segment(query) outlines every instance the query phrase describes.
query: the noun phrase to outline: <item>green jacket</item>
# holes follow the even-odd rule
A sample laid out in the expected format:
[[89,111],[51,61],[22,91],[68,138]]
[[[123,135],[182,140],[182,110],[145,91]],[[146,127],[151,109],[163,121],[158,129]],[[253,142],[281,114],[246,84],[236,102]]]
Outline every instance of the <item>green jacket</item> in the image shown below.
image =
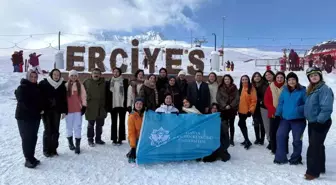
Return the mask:
[[100,79],[96,81],[91,78],[86,80],[85,80],[83,84],[85,88],[87,95],[87,106],[85,116],[87,121],[88,120],[93,120],[106,118],[107,114],[105,105],[106,95],[105,86],[105,82],[104,78],[100,78]]

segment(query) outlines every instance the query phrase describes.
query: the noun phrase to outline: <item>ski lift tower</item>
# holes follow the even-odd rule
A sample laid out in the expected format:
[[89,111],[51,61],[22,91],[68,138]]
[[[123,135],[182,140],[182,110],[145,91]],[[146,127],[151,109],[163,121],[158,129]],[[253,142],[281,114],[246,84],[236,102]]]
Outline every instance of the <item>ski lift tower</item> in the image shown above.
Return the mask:
[[203,45],[201,44],[208,43],[207,39],[204,38],[204,37],[201,39],[195,38],[194,42],[196,45],[196,47],[200,47]]

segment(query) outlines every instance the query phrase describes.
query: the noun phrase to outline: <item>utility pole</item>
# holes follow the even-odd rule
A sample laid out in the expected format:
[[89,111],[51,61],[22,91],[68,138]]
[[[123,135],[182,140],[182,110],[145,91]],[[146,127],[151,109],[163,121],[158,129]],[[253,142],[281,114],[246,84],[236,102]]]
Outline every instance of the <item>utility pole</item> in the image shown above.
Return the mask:
[[217,41],[216,36],[216,34],[214,33],[211,34],[214,35],[214,40],[215,38],[214,42],[215,40],[214,45],[215,43],[214,47],[214,51],[216,51],[216,45],[217,47],[216,39]]
[[223,26],[222,30],[223,28],[222,32],[223,31],[222,35],[223,33],[222,38],[222,50],[223,54],[222,58],[222,62],[224,65],[224,38],[225,36],[224,31],[224,27],[225,23],[224,25],[225,21],[225,18],[227,17],[223,16],[222,18],[223,22],[222,28]]
[[60,50],[60,43],[61,31],[59,31],[58,36],[58,50]]

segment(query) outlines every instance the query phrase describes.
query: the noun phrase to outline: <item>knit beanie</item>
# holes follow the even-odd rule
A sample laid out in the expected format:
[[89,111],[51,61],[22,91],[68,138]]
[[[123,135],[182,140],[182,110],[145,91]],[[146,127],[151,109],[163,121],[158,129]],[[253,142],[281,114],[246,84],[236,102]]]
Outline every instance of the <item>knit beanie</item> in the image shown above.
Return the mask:
[[186,72],[182,70],[178,73],[178,76],[182,75],[186,75]]
[[289,72],[291,73],[287,74],[286,79],[287,82],[290,78],[294,78],[298,84],[298,81],[299,83],[298,77],[294,72]]
[[78,77],[79,76],[77,71],[75,70],[71,70],[69,73],[69,77],[73,75],[73,76],[77,76]]

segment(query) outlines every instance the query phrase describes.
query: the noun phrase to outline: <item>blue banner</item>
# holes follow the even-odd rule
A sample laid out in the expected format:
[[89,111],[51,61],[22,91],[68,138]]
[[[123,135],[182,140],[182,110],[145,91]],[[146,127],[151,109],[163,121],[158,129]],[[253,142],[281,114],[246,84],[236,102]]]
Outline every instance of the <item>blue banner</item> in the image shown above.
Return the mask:
[[145,164],[176,161],[191,160],[204,157],[209,155],[220,147],[220,126],[221,122],[219,113],[203,115],[199,114],[162,114],[151,111],[147,111],[145,114],[140,134],[140,138],[137,145],[137,155],[136,160],[137,164]]

